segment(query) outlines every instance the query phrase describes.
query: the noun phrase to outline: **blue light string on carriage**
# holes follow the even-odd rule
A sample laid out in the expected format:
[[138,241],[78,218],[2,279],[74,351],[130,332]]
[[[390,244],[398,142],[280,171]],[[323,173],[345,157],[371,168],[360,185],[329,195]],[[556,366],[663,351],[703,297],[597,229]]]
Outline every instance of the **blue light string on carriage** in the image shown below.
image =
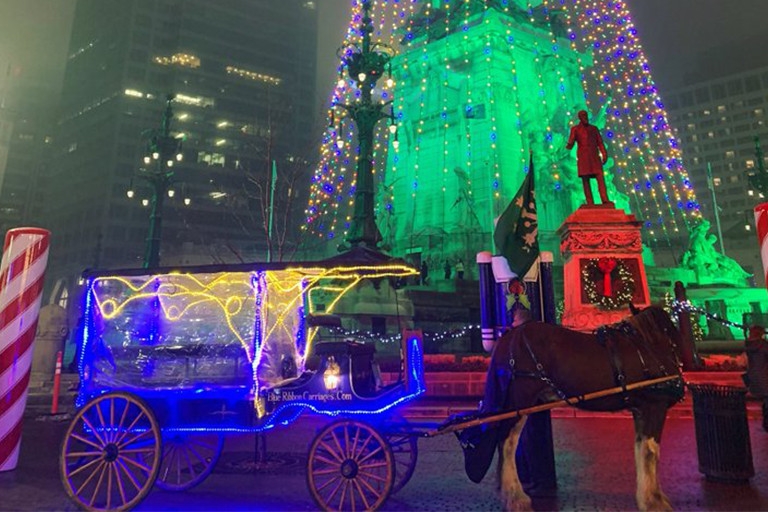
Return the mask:
[[[83,312],[82,339],[79,357],[77,364],[78,368],[79,379],[81,383],[89,382],[84,376],[85,368],[85,358],[91,339],[91,333],[93,318],[92,298],[93,288],[93,278],[87,280],[83,300]],[[82,407],[86,401],[84,394],[84,386],[81,386],[78,394],[75,400],[75,404],[77,408]]]

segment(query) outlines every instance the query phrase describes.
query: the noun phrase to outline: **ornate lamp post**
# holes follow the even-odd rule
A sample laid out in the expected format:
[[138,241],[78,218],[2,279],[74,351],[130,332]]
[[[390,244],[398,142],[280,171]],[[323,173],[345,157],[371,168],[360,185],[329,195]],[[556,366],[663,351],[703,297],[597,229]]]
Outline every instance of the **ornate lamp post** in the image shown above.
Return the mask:
[[[143,263],[143,268],[153,268],[159,266],[163,207],[166,194],[171,198],[176,194],[172,187],[174,179],[173,164],[182,160],[181,145],[181,139],[171,136],[170,127],[173,114],[171,105],[174,95],[169,94],[166,98],[166,108],[164,112],[160,130],[152,130],[147,149],[147,153],[144,158],[145,167],[140,169],[138,176],[148,182],[152,187],[150,222]],[[129,198],[133,195],[129,190]],[[186,198],[184,204],[189,204]]]
[[373,29],[370,0],[362,0],[362,18],[360,28],[362,39],[360,43],[341,47],[337,53],[352,80],[356,82],[360,94],[355,102],[348,104],[335,104],[346,112],[356,125],[359,150],[356,167],[356,182],[354,212],[353,217],[346,239],[350,247],[363,246],[374,248],[383,240],[375,221],[374,213],[373,152],[374,130],[378,122],[383,119],[393,120],[389,131],[395,132],[396,128],[391,108],[391,101],[374,102],[372,92],[384,72],[390,70],[390,62],[394,54],[394,49],[382,43],[371,43],[371,36]]

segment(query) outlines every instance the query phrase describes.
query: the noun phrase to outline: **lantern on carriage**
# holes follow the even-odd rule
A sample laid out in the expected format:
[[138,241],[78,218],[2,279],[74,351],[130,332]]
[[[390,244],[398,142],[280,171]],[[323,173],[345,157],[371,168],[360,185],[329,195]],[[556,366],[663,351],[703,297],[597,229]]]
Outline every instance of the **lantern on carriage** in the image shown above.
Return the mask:
[[338,389],[340,384],[340,365],[335,360],[334,356],[329,356],[328,363],[323,375],[323,379],[326,390],[331,391]]

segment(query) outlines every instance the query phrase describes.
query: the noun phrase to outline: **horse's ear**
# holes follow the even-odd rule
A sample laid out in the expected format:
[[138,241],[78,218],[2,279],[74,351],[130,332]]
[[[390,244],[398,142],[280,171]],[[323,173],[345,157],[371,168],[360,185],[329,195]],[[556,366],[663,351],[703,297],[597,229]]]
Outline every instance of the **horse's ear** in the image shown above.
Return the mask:
[[640,310],[631,302],[629,302],[629,308],[632,315],[634,316],[640,313]]

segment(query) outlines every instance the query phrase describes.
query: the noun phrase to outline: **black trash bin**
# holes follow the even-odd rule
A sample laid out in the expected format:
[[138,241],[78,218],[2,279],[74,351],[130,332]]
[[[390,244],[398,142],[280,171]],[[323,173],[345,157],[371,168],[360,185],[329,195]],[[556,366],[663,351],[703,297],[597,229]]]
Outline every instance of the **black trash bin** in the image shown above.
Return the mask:
[[692,395],[699,471],[708,479],[722,481],[743,482],[754,476],[754,472],[749,429],[746,412],[745,389],[736,387],[707,384],[696,385],[692,384],[688,386]]

